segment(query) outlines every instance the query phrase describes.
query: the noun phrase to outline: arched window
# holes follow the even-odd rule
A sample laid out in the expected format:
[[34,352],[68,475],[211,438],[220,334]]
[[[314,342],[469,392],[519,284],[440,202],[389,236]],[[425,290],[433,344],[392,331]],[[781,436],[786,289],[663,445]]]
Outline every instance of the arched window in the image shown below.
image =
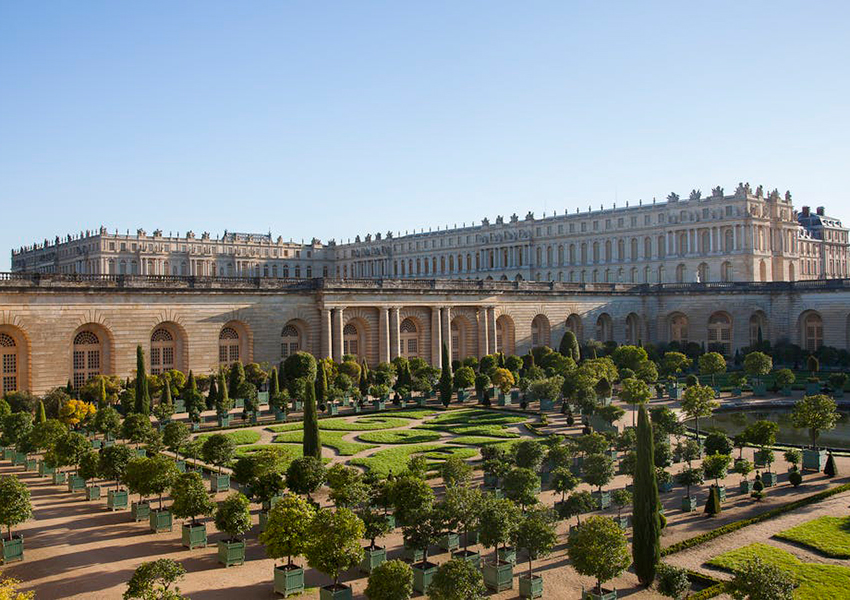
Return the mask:
[[732,229],[726,229],[724,235],[724,250],[727,252],[732,252],[734,249],[734,235]]
[[582,327],[581,318],[576,314],[571,314],[567,319],[565,325],[567,330],[571,331],[574,333],[578,340],[582,340]]
[[750,346],[755,346],[766,339],[767,339],[767,320],[764,314],[760,312],[752,314],[749,320],[749,342]]
[[360,346],[360,338],[357,326],[353,323],[347,323],[343,330],[343,354],[348,355],[359,356]]
[[708,345],[710,351],[718,351],[722,347],[722,354],[727,356],[731,355],[732,329],[731,319],[727,313],[718,312],[711,315],[708,322]]
[[643,255],[644,260],[648,260],[652,258],[652,242],[650,237],[646,237],[644,241],[644,257]]
[[630,313],[626,318],[626,345],[637,345],[641,343],[640,328],[640,321],[638,316],[634,313]]
[[18,354],[18,349],[14,338],[4,333],[0,333],[0,359],[2,366],[2,393],[12,392],[18,390],[19,367]]
[[400,337],[401,355],[406,358],[418,357],[418,332],[415,321],[410,318],[405,318],[400,325],[399,330]]
[[766,282],[767,280],[767,268],[766,263],[763,259],[762,261],[761,259],[759,267],[760,279],[761,282]]
[[679,264],[676,269],[676,283],[682,283],[685,281],[686,273],[686,268],[684,264]]
[[680,256],[684,256],[688,251],[688,238],[686,233],[680,233],[678,237],[678,252]]
[[701,263],[698,268],[699,282],[708,282],[710,274],[709,267],[708,263]]
[[596,340],[603,342],[608,342],[613,340],[613,326],[611,317],[607,313],[603,313],[598,318],[596,324]]
[[688,319],[683,315],[679,314],[673,316],[670,320],[670,342],[677,342],[683,345],[687,344],[689,339],[688,330]]
[[549,346],[550,344],[550,327],[548,318],[544,315],[538,315],[532,320],[531,329],[532,347]]
[[507,315],[501,315],[496,322],[496,351],[509,355],[514,354],[514,328],[512,320]]
[[731,282],[733,279],[733,268],[731,262],[727,261],[722,263],[721,268],[721,277],[722,281],[727,282]]
[[72,383],[74,388],[78,389],[84,385],[87,381],[101,373],[101,342],[97,335],[87,329],[77,334],[73,342],[72,375]]
[[160,327],[155,330],[151,336],[150,365],[152,375],[157,375],[175,368],[175,342],[174,337],[170,331],[164,327]]
[[289,323],[284,326],[281,335],[281,360],[284,360],[291,355],[296,353],[301,349],[300,334],[298,328],[294,325]]
[[809,352],[816,352],[823,344],[823,322],[821,317],[818,313],[811,312],[804,317],[803,324],[803,336],[804,348]]
[[239,334],[233,327],[225,327],[220,331],[219,342],[219,362],[222,364],[229,364],[234,363],[240,360],[240,343]]

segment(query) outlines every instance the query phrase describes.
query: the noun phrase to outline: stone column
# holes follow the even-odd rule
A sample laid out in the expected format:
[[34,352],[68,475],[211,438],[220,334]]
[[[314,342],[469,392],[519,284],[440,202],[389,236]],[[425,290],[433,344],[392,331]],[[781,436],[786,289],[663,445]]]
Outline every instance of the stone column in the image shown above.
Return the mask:
[[[488,340],[488,354],[494,354],[496,350],[497,335],[496,330],[496,324],[495,307],[490,306],[486,308],[487,316],[487,328],[489,333]],[[502,341],[507,343],[507,339]]]
[[487,318],[488,310],[486,307],[479,307],[477,310],[478,332],[478,355],[479,359],[488,354],[489,345],[488,328]]
[[332,322],[332,314],[330,309],[321,309],[321,339],[320,358],[332,358],[332,344],[331,340]]
[[344,348],[343,339],[343,320],[344,308],[335,308],[333,314],[333,359],[337,362],[341,362]]
[[441,351],[442,343],[440,321],[440,307],[431,307],[431,362],[433,367],[442,368]]
[[446,347],[449,359],[451,361],[452,354],[453,348],[452,350],[451,321],[451,309],[447,306],[441,307],[441,329],[442,343]]
[[389,314],[389,308],[381,306],[383,307],[379,307],[379,327],[378,344],[379,362],[389,362],[390,358],[390,337]]
[[400,309],[397,307],[393,307],[389,309],[389,320],[390,360],[401,355],[400,338]]

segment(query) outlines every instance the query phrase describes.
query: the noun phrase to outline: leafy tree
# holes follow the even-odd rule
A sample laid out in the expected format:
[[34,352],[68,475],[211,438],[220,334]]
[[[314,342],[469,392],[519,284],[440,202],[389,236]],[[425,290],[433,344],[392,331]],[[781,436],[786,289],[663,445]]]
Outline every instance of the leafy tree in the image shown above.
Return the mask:
[[719,485],[719,479],[725,478],[731,462],[731,456],[727,454],[721,454],[717,453],[706,456],[702,464],[705,477],[710,479],[714,479],[716,485]]
[[84,480],[94,480],[101,476],[100,459],[98,453],[93,450],[90,450],[81,457],[78,473]]
[[363,479],[361,472],[356,468],[337,463],[326,469],[326,481],[331,490],[329,496],[336,507],[345,507],[352,508],[364,502],[368,495],[368,488]]
[[792,576],[785,570],[777,566],[763,562],[760,558],[755,557],[738,570],[736,570],[734,579],[727,584],[726,591],[732,595],[736,600],[792,600],[796,583]]
[[833,429],[837,423],[840,416],[837,410],[836,402],[832,397],[822,394],[805,396],[795,404],[791,417],[793,426],[797,428],[805,428],[809,430],[812,447],[816,448],[818,439],[821,431],[827,431]]
[[181,519],[191,519],[193,526],[197,524],[196,518],[200,515],[211,515],[216,508],[215,503],[210,499],[200,474],[196,472],[182,473],[174,480],[171,491],[173,501],[171,509],[174,516]]
[[373,550],[378,547],[376,543],[377,538],[387,535],[392,529],[384,511],[381,507],[376,506],[372,506],[367,503],[357,510],[357,514],[364,524],[364,538],[370,541],[369,549]]
[[451,487],[464,484],[468,482],[472,474],[472,467],[464,460],[457,456],[451,456],[443,462],[440,468],[441,475],[446,486]]
[[470,562],[462,559],[451,559],[439,567],[427,589],[428,597],[432,600],[483,600],[487,594],[487,590],[485,586],[481,572]]
[[773,365],[772,358],[768,355],[757,351],[751,352],[744,357],[744,369],[748,375],[754,377],[759,384],[762,377],[770,373]]
[[119,485],[124,482],[124,477],[128,463],[136,456],[131,448],[125,445],[114,445],[102,449],[100,456],[100,470],[104,478],[108,480],[114,481]]
[[411,567],[406,563],[400,560],[389,560],[374,568],[369,576],[365,594],[369,600],[409,600],[413,594],[413,573]]
[[685,354],[678,352],[666,352],[663,357],[662,362],[662,370],[669,376],[675,376],[691,366],[692,362]]
[[597,593],[601,595],[603,583],[617,576],[630,566],[631,560],[629,556],[627,539],[625,533],[611,518],[602,516],[591,516],[580,526],[570,531],[568,539],[568,555],[575,570],[580,574],[595,577]]
[[142,415],[149,415],[151,403],[145,367],[144,353],[141,345],[138,345],[136,352],[136,368],[135,391],[135,412]]
[[248,381],[243,381],[238,388],[238,397],[244,399],[243,408],[243,419],[247,418],[249,414],[256,416],[259,411],[259,401],[257,388],[254,384]]
[[85,422],[95,415],[96,409],[93,404],[75,399],[71,399],[60,407],[58,419],[70,427],[74,428],[80,424]]
[[484,497],[479,489],[466,486],[448,487],[439,508],[443,515],[443,519],[451,529],[458,530],[464,534],[464,551],[468,550],[469,533],[479,527]]
[[124,474],[124,480],[131,492],[140,494],[140,500],[148,496],[155,495],[159,496],[159,509],[162,510],[162,496],[179,474],[173,461],[166,457],[157,454],[157,456],[137,458],[130,460]]
[[163,558],[141,564],[134,572],[128,584],[128,588],[123,595],[123,600],[181,600],[185,597],[180,595],[178,586],[171,590],[171,586],[182,578],[186,572],[180,563],[172,559]]
[[699,370],[701,375],[711,377],[712,386],[716,386],[716,376],[726,372],[727,366],[726,361],[723,355],[717,352],[707,352],[699,357],[698,362]]
[[609,446],[609,441],[604,435],[594,432],[594,433],[583,435],[578,439],[577,448],[586,456],[593,454],[602,454]]
[[777,385],[782,388],[789,388],[796,381],[796,377],[792,370],[787,368],[777,370],[774,374],[774,380]]
[[645,406],[642,404],[639,409],[638,418],[636,457],[634,479],[633,536],[632,552],[637,576],[642,585],[649,586],[655,578],[657,564],[660,560],[660,544],[661,526],[658,509],[660,503],[654,459],[654,445],[653,434]]
[[746,459],[739,459],[735,461],[733,467],[733,471],[736,473],[741,475],[744,481],[746,481],[748,476],[754,469],[753,463]]
[[260,541],[265,545],[267,554],[270,558],[277,559],[287,557],[286,567],[293,567],[292,557],[303,555],[310,541],[315,510],[308,500],[292,494],[285,494],[274,506],[269,513],[266,529],[260,536]]
[[30,492],[26,485],[13,475],[1,475],[0,480],[0,524],[5,525],[7,529],[9,540],[13,540],[12,527],[25,522],[34,516],[30,498]]
[[75,473],[84,455],[91,449],[91,445],[88,439],[80,433],[74,432],[69,432],[55,442],[51,459],[57,466],[68,466],[74,468]]
[[314,385],[310,385],[308,380],[305,386],[302,449],[303,456],[309,456],[321,461],[322,455],[322,449],[318,421],[317,407],[316,402]]
[[239,388],[246,380],[244,368],[241,361],[237,361],[230,365],[228,373],[227,389],[229,397],[234,399],[239,398]]
[[720,454],[731,455],[733,448],[732,440],[722,431],[711,431],[706,437],[704,441],[704,447],[707,454]]
[[687,497],[691,498],[690,491],[691,486],[700,485],[704,482],[704,474],[702,468],[685,468],[676,475],[676,479],[679,484],[687,487]]
[[440,401],[444,406],[448,406],[451,401],[453,379],[452,372],[451,362],[447,347],[444,343],[442,346],[442,366],[439,384],[440,396]]
[[660,563],[657,568],[656,583],[658,592],[665,596],[678,600],[685,597],[692,587],[687,575],[687,570],[664,563]]
[[314,357],[308,352],[299,351],[288,356],[285,360],[280,374],[284,376],[284,380],[287,384],[300,378],[305,378],[312,382],[316,379],[317,371],[317,363]]
[[305,553],[309,565],[314,568],[332,577],[335,590],[339,585],[339,576],[341,572],[359,563],[362,558],[363,550],[359,543],[364,534],[364,526],[361,520],[348,508],[339,508],[335,511],[319,510],[311,521],[312,539],[308,544]]
[[401,476],[393,482],[390,493],[392,500],[395,515],[403,523],[409,522],[416,514],[430,508],[434,501],[434,492],[426,482],[419,478],[411,476]]
[[746,442],[760,447],[772,447],[776,442],[776,436],[779,430],[778,424],[774,422],[765,420],[759,420],[747,426],[741,434]]
[[129,415],[123,420],[121,431],[121,437],[137,445],[138,445],[148,440],[153,431],[149,417],[140,413],[134,413]]
[[639,346],[631,345],[624,345],[616,348],[612,354],[612,360],[619,369],[628,369],[635,371],[648,359],[648,355],[645,349]]
[[577,364],[581,359],[580,346],[574,332],[568,329],[563,335],[559,347],[559,353],[563,355],[572,358]]
[[496,368],[491,376],[491,379],[494,385],[496,385],[503,394],[509,393],[516,383],[513,373],[507,369],[501,368]]
[[506,498],[496,498],[492,496],[487,496],[484,502],[480,518],[480,541],[483,546],[489,548],[494,548],[494,563],[498,565],[498,548],[500,544],[505,548],[510,540],[514,539],[520,517],[520,512],[517,506]]
[[651,398],[651,393],[648,385],[642,380],[634,378],[628,378],[622,381],[621,388],[619,395],[621,399],[632,405],[633,411],[636,405],[647,403]]
[[228,541],[238,541],[239,536],[251,528],[250,502],[246,496],[238,492],[231,492],[218,507],[215,512],[214,521],[217,530],[225,533],[229,536]]
[[224,372],[220,371],[218,377],[218,393],[216,400],[215,410],[219,418],[225,417],[233,407],[233,400],[227,383],[225,380]]
[[43,422],[37,422],[30,431],[29,436],[32,447],[37,450],[47,451],[55,447],[57,442],[68,433],[66,428],[62,423],[55,419],[50,419]]
[[297,459],[293,460],[288,469],[286,477],[287,485],[291,491],[297,494],[305,494],[309,500],[311,495],[321,487],[325,480],[325,468],[321,461],[311,456],[304,456]]
[[577,520],[577,524],[581,524],[580,515],[594,509],[596,505],[590,492],[586,491],[572,492],[559,507],[559,517],[566,519],[575,516]]
[[475,382],[475,372],[470,366],[463,366],[454,373],[453,382],[455,389],[466,389],[474,386]]
[[566,467],[571,464],[573,453],[573,447],[560,442],[562,441],[559,435],[556,443],[549,445],[547,453],[547,459],[551,468]]
[[105,436],[111,436],[116,437],[120,434],[121,428],[121,420],[120,415],[117,410],[110,406],[105,406],[97,409],[94,417],[93,426],[95,431]]
[[695,420],[696,437],[699,439],[699,418],[710,416],[714,410],[719,406],[715,399],[715,390],[709,386],[695,385],[687,388],[684,392],[681,407],[683,411],[690,418]]
[[519,467],[535,471],[539,469],[542,463],[545,451],[542,445],[536,440],[527,439],[521,441],[514,445],[513,449],[515,460],[515,464]]
[[653,425],[658,428],[660,432],[669,435],[682,435],[685,430],[683,424],[679,422],[678,417],[675,412],[667,407],[655,407],[650,410],[650,416]]
[[170,385],[165,385],[163,388],[163,392],[158,405],[153,410],[154,414],[161,423],[167,421],[174,413],[174,407],[172,398]]
[[28,438],[33,427],[33,419],[31,414],[26,412],[15,412],[7,415],[3,418],[2,436],[1,440],[3,445],[8,446],[16,446],[23,440]]
[[38,405],[36,416],[36,423],[43,423],[47,421],[47,418],[44,403],[42,400],[39,400]]
[[570,469],[564,466],[560,466],[555,468],[552,472],[550,482],[551,480],[552,489],[561,494],[561,502],[564,502],[566,493],[571,492],[580,483]]
[[556,525],[556,518],[554,512],[547,507],[538,506],[530,509],[524,513],[519,522],[516,533],[517,546],[526,550],[528,558],[528,577],[532,578],[532,560],[549,556],[557,542]]
[[[191,370],[187,381],[181,393],[187,412],[191,421],[195,423],[199,423],[201,414],[205,408],[207,408],[202,395],[198,389],[195,377]],[[213,401],[209,408],[218,407],[219,398],[219,394],[216,377],[211,376],[210,389],[209,394]]]
[[204,440],[201,452],[204,461],[217,467],[220,474],[221,468],[232,460],[233,455],[235,451],[235,442],[229,437],[221,433],[217,433],[211,435]]
[[584,481],[593,487],[597,487],[601,494],[602,487],[608,484],[614,477],[614,462],[611,457],[603,454],[592,454],[586,457],[582,465],[582,473]]
[[525,508],[537,502],[537,489],[540,484],[540,480],[537,474],[531,469],[516,467],[507,474],[503,483],[503,492],[506,498]]
[[179,460],[181,450],[189,440],[191,436],[188,426],[180,421],[174,421],[168,423],[163,430],[163,442],[166,448],[176,455]]
[[7,600],[34,600],[34,592],[20,592],[18,589],[21,582],[13,578],[4,576],[0,576],[0,598]]

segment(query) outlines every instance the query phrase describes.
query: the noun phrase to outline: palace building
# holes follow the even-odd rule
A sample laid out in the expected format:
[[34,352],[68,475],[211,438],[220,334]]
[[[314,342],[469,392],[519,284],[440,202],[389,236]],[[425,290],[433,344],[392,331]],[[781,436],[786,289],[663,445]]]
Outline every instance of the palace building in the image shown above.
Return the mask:
[[13,251],[11,273],[0,274],[0,359],[2,391],[27,390],[39,394],[70,381],[78,387],[95,375],[133,376],[136,345],[142,345],[152,374],[174,368],[204,374],[232,361],[275,363],[300,350],[337,360],[350,353],[373,365],[399,356],[420,357],[439,367],[444,344],[453,360],[499,352],[521,354],[538,345],[556,345],[567,328],[581,339],[624,344],[693,342],[731,354],[761,339],[794,343],[810,353],[822,346],[850,349],[850,280],[848,276],[848,230],[821,209],[794,211],[789,194],[754,192],[744,183],[730,196],[718,187],[705,199],[695,190],[686,201],[672,193],[665,202],[535,218],[533,214],[442,231],[357,238],[353,243],[299,244],[266,235],[228,233],[214,240],[209,234],[174,237],[140,230],[133,236],[95,232]]

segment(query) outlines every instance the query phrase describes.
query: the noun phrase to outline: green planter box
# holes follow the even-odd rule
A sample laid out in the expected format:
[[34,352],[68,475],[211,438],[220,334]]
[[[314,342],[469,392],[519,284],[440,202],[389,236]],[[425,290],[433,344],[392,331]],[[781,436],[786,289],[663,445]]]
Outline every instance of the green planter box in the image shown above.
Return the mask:
[[392,514],[386,514],[385,517],[387,523],[390,528],[391,529],[395,529],[396,525],[396,519],[394,515]]
[[419,407],[425,407],[427,404],[427,398],[425,397],[420,397],[416,399],[416,406]]
[[498,483],[498,477],[494,474],[489,473],[485,473],[483,480],[484,486],[488,488],[493,488],[497,487]]
[[498,565],[488,562],[484,562],[483,569],[484,582],[487,588],[498,592],[512,589],[513,585],[513,563],[500,561]]
[[727,495],[726,490],[726,486],[724,485],[719,485],[718,488],[719,498],[721,503],[726,501]]
[[776,486],[778,481],[778,477],[777,473],[773,472],[765,472],[761,474],[762,478],[762,481],[765,487],[771,487]]
[[28,458],[25,462],[25,470],[31,472],[37,472],[38,468],[38,460],[34,458],[30,459]]
[[11,462],[15,466],[24,466],[26,463],[27,457],[25,453],[15,452]]
[[151,512],[149,503],[146,501],[138,503],[135,502],[131,503],[131,517],[135,522],[139,522],[149,520]]
[[186,473],[186,462],[183,460],[175,460],[175,465],[179,473]]
[[416,549],[410,547],[405,544],[403,548],[402,554],[404,559],[412,563],[421,563],[424,558],[424,553],[422,550]]
[[784,397],[791,397],[792,395],[792,388],[790,387],[783,387],[780,392],[780,394]]
[[259,513],[259,529],[261,533],[265,532],[268,524],[269,514],[267,510],[261,510]]
[[339,406],[333,403],[326,404],[326,408],[328,415],[333,416],[337,416],[339,413]]
[[614,521],[624,530],[628,529],[630,524],[629,522],[629,518],[626,514],[626,516],[617,516],[613,517]]
[[497,554],[499,561],[504,562],[508,562],[515,567],[516,563],[516,548],[510,546],[505,547],[497,549]]
[[601,492],[592,492],[592,496],[594,500],[597,510],[603,510],[609,508],[611,505],[611,494],[610,490],[604,490]]
[[690,497],[683,497],[681,505],[682,511],[687,512],[695,512],[697,508],[697,499],[695,495]]
[[658,484],[658,488],[660,493],[666,493],[672,491],[674,484],[671,480],[671,482],[667,482],[661,483]]
[[283,497],[279,495],[277,495],[272,497],[269,501],[262,501],[262,511],[270,511]]
[[13,535],[12,540],[7,540],[4,536],[2,540],[3,554],[3,563],[6,564],[13,562],[22,561],[24,556],[24,540],[22,535]]
[[385,410],[385,405],[386,407],[385,401],[381,400],[373,400],[372,403],[374,410],[381,411]]
[[818,382],[814,383],[806,382],[805,393],[807,395],[815,395],[821,393],[822,383]]
[[102,490],[100,486],[95,485],[91,485],[86,487],[86,500],[90,501],[93,500],[98,500],[101,498],[101,494]]
[[601,594],[596,592],[595,589],[589,590],[582,589],[582,600],[618,600],[618,593],[616,589],[612,590],[606,590],[603,588]]
[[460,547],[459,538],[459,534],[455,532],[450,532],[438,538],[438,545],[442,550],[447,551],[454,551]]
[[218,416],[218,426],[223,428],[225,427],[229,427],[230,425],[231,419],[230,415],[226,415],[224,416]]
[[276,407],[273,410],[274,419],[277,421],[285,421],[286,419],[286,412]]
[[3,459],[6,460],[11,460],[14,456],[14,449],[9,447],[4,447],[3,450]]
[[767,388],[766,384],[753,384],[752,389],[753,395],[757,397],[763,397],[767,395]]
[[319,600],[352,600],[352,592],[351,587],[340,584],[338,587],[328,586],[320,588]]
[[438,565],[428,562],[424,562],[412,565],[413,575],[413,587],[414,591],[424,594],[431,582],[438,569]]
[[109,490],[107,496],[107,508],[113,511],[127,509],[128,505],[128,492],[125,490]]
[[753,489],[753,481],[746,480],[739,483],[739,489],[740,493],[748,496],[752,493]]
[[678,385],[671,385],[667,387],[667,394],[671,399],[680,400],[683,394],[683,388]]
[[218,562],[228,567],[239,565],[243,565],[245,560],[245,542],[240,540],[232,541],[220,540],[217,545]]
[[197,422],[194,421],[190,423],[190,428],[192,432],[196,432],[200,431],[201,427],[201,423]]
[[175,413],[182,413],[186,412],[185,401],[179,398],[174,400],[173,404]]
[[265,391],[267,392],[258,392],[257,397],[258,395],[258,403],[261,405],[267,405],[269,402],[269,392]]
[[230,488],[230,475],[225,473],[217,474],[218,473],[213,473],[210,480],[211,484],[211,491],[213,492],[228,491]]
[[834,398],[844,398],[845,394],[844,389],[838,388],[840,389],[837,389],[833,390],[832,394]]
[[363,558],[360,563],[359,568],[362,573],[370,574],[374,568],[386,561],[386,549],[382,547],[371,548],[367,547],[364,550]]
[[68,477],[67,484],[67,488],[69,492],[74,492],[83,491],[86,486],[86,480],[78,475],[72,475]]
[[63,471],[54,471],[52,478],[53,485],[60,485],[66,483],[66,478],[67,474]]
[[286,597],[304,592],[304,572],[303,568],[293,565],[274,566],[274,592],[282,595]]
[[103,445],[103,441],[99,439],[92,439],[91,441],[90,439],[91,448],[96,450],[100,449]]
[[114,446],[116,442],[113,440],[107,439],[102,442],[103,449],[104,448],[106,448]]
[[199,547],[202,548],[206,548],[208,543],[206,524],[198,524],[194,525],[190,522],[188,523],[184,523],[181,529],[181,535],[182,545],[190,549],[191,550]]
[[136,456],[140,458],[144,458],[147,456],[146,449],[142,448],[138,448],[134,451],[136,452]]
[[150,529],[153,533],[168,532],[172,531],[173,527],[173,520],[171,512],[168,510],[154,510],[150,512],[149,521]]
[[827,452],[824,450],[816,450],[808,448],[803,450],[802,470],[824,471],[827,459]]
[[460,550],[452,553],[452,559],[464,560],[471,563],[475,568],[480,570],[481,566],[481,553],[469,550]]
[[544,400],[546,399],[540,401],[540,411],[545,412],[553,411],[555,408],[555,404],[553,400]]
[[526,598],[530,599],[543,597],[543,580],[542,576],[532,575],[529,579],[528,575],[523,575],[518,578],[519,586],[519,593],[521,598]]
[[303,401],[299,400],[293,400],[292,403],[292,410],[297,412],[303,410]]
[[245,408],[244,407],[244,399],[240,398],[236,398],[238,399],[234,399],[234,408],[239,409]]
[[360,414],[362,410],[361,405],[356,403],[354,404],[353,405],[353,409],[355,414]]
[[511,397],[504,394],[500,392],[498,398],[498,406],[504,407],[511,406],[512,402]]

